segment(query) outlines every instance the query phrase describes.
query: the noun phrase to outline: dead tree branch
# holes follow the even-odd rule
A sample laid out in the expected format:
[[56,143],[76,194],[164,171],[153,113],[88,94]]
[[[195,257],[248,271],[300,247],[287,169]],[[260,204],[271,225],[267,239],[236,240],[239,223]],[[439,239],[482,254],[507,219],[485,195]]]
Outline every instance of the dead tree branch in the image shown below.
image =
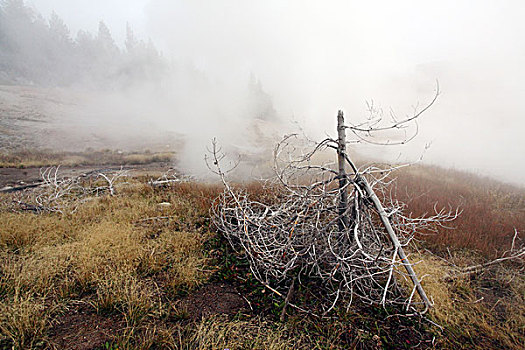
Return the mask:
[[[220,178],[226,188],[214,208],[213,219],[233,247],[243,252],[250,264],[250,268],[255,278],[282,297],[286,294],[285,287],[294,280],[319,298],[322,314],[327,314],[337,305],[343,303],[348,307],[357,298],[366,303],[382,305],[403,305],[408,309],[415,304],[412,296],[416,290],[420,296],[425,310],[432,305],[412,267],[406,249],[417,232],[423,228],[444,225],[459,216],[459,210],[434,209],[434,214],[419,218],[412,218],[404,213],[405,205],[394,198],[388,190],[391,181],[389,175],[393,169],[378,169],[370,167],[360,171],[349,157],[341,143],[345,144],[344,125],[338,129],[338,140],[327,138],[314,146],[312,151],[303,150],[295,135],[287,135],[276,147],[274,153],[275,181],[268,180],[274,192],[273,200],[265,202],[251,200],[246,190],[232,188],[226,178],[226,172],[220,168],[223,157],[214,139],[208,164]],[[334,163],[314,163],[315,155],[328,149],[336,149],[338,156],[338,171]],[[415,286],[412,293],[401,284],[398,277],[406,275]],[[344,165],[345,161],[353,171],[347,174]],[[338,117],[342,126],[343,115],[341,111]]]
[[37,183],[33,190],[23,194],[21,199],[14,201],[19,205],[22,210],[30,210],[37,213],[46,212],[74,212],[77,208],[78,204],[90,196],[96,196],[107,193],[113,196],[116,194],[116,183],[122,184],[122,178],[127,178],[127,172],[121,168],[120,170],[103,172],[99,171],[95,171],[77,176],[63,176],[60,172],[60,166],[40,169],[40,173],[41,181]]
[[505,262],[514,261],[521,262],[522,266],[525,261],[525,245],[518,248],[516,246],[516,240],[518,237],[518,231],[516,228],[515,230],[510,250],[504,252],[500,257],[481,264],[474,265],[465,267],[454,266],[453,271],[444,277],[451,277],[454,275],[466,275],[479,273],[483,271],[492,266],[501,264]]

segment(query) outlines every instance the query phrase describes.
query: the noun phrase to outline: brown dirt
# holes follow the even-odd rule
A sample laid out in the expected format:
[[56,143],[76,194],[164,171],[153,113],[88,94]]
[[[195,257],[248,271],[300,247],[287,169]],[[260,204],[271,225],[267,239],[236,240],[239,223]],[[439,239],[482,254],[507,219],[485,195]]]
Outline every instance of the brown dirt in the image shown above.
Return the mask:
[[12,168],[0,168],[0,189],[8,186],[11,187],[37,182],[39,178],[39,168],[30,168],[26,169]]
[[66,313],[57,319],[50,331],[50,345],[56,349],[87,350],[99,348],[107,341],[111,342],[118,330],[124,328],[124,323],[116,316],[112,315],[106,316],[98,315],[94,309],[85,304],[79,304],[79,306],[70,310]]
[[222,283],[214,283],[205,286],[181,300],[180,307],[183,310],[187,311],[189,319],[194,320],[198,320],[205,317],[217,314],[222,314],[233,315],[244,309],[247,305],[246,301],[244,300],[233,286]]
[[[49,344],[56,349],[89,350],[101,348],[107,342],[111,343],[116,335],[125,327],[124,321],[118,315],[99,315],[86,303],[80,303],[57,318],[49,332]],[[222,283],[213,283],[205,286],[180,300],[179,309],[187,312],[187,320],[192,321],[198,321],[203,317],[219,314],[234,315],[246,308],[246,303],[233,286]]]

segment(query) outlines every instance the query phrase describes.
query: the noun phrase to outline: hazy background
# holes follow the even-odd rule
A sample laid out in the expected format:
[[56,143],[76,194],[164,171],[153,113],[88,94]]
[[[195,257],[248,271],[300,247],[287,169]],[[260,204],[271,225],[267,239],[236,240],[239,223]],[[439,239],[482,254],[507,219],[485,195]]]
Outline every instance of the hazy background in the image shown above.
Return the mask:
[[[439,79],[442,93],[436,105],[424,115],[420,122],[420,135],[408,146],[390,148],[386,153],[391,159],[416,160],[428,142],[433,143],[425,154],[424,161],[473,171],[518,184],[525,185],[525,140],[522,136],[525,126],[525,70],[522,65],[525,60],[525,5],[520,1],[348,1],[321,1],[163,0],[32,0],[26,2],[48,19],[53,9],[70,29],[73,38],[79,29],[96,33],[100,19],[105,22],[118,46],[125,46],[127,22],[140,40],[151,40],[162,58],[172,67],[165,77],[172,77],[159,84],[136,84],[141,87],[120,95],[120,89],[112,91],[116,96],[107,103],[115,113],[104,112],[104,108],[88,114],[102,116],[101,121],[114,117],[119,122],[129,117],[142,123],[159,125],[163,129],[186,135],[192,146],[186,146],[186,164],[189,169],[199,169],[207,140],[213,136],[229,141],[241,135],[236,143],[249,144],[252,138],[242,131],[250,126],[250,115],[264,110],[272,115],[274,133],[284,132],[290,121],[297,121],[311,136],[322,137],[326,132],[333,135],[337,109],[344,109],[347,118],[357,122],[366,116],[366,101],[372,100],[386,110],[393,108],[399,116],[411,113],[416,102],[423,104],[432,98],[435,80]],[[385,156],[384,148],[365,146],[358,149],[368,154]]]

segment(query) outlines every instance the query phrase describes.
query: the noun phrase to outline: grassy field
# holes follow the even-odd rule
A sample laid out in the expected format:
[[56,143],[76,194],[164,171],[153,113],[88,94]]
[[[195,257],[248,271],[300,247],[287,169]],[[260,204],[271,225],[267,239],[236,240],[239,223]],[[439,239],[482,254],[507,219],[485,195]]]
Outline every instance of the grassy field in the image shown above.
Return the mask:
[[43,167],[56,165],[67,166],[98,165],[130,165],[147,164],[155,162],[171,162],[174,157],[174,152],[153,152],[149,151],[139,152],[125,152],[106,149],[107,150],[87,150],[84,152],[61,152],[31,149],[14,151],[6,154],[0,154],[0,168],[13,167],[23,168],[32,167]]
[[[320,319],[290,309],[284,323],[279,320],[283,302],[254,280],[244,260],[229,247],[211,224],[209,211],[215,198],[223,190],[219,186],[182,182],[160,187],[147,184],[148,176],[123,179],[114,197],[106,193],[77,200],[74,212],[36,214],[12,204],[23,195],[19,193],[0,193],[0,348],[33,349],[297,349],[500,348],[519,349],[525,347],[525,280],[523,274],[523,261],[496,265],[475,274],[457,274],[452,267],[473,265],[494,257],[508,249],[515,228],[521,232],[525,231],[525,195],[524,190],[466,174],[434,168],[422,167],[400,173],[397,188],[399,198],[407,201],[409,211],[418,214],[430,211],[435,203],[461,206],[464,212],[454,225],[456,229],[420,236],[419,252],[414,252],[422,261],[415,267],[435,306],[425,318],[401,316],[394,310],[356,304],[348,313],[338,310],[338,318]],[[261,185],[251,184],[245,186],[252,195],[261,196]],[[3,164],[22,165],[9,159]],[[31,188],[23,196],[31,198]]]

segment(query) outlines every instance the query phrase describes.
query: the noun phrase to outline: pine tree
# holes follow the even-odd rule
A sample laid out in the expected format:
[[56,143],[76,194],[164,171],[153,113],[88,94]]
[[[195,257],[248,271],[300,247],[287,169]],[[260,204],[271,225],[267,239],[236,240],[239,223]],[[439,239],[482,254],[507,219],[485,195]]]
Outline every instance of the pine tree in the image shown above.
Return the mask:
[[137,39],[135,37],[132,29],[129,23],[127,23],[126,26],[126,36],[125,45],[127,52],[131,54],[132,53],[136,50],[138,43]]
[[69,29],[61,18],[53,11],[49,20],[49,28],[50,34],[52,39],[65,44],[71,44],[72,42]]
[[102,21],[99,22],[98,32],[97,39],[96,37],[97,42],[102,49],[108,54],[113,54],[119,50],[114,41],[112,37],[109,29],[106,24]]

